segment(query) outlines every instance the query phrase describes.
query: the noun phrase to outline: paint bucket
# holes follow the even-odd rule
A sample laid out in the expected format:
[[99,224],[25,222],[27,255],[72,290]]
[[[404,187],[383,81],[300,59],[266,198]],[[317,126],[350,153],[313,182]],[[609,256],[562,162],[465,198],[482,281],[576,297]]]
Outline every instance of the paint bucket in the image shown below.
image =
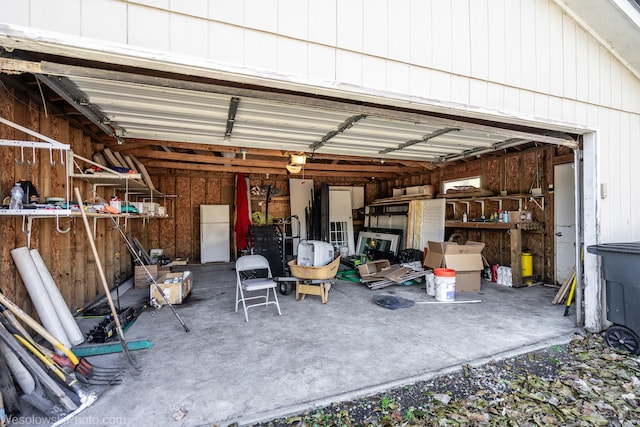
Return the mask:
[[434,273],[431,271],[427,271],[425,275],[426,283],[426,291],[429,296],[435,296],[435,284]]
[[348,256],[349,248],[346,246],[341,246],[339,250],[340,255],[342,258],[346,258]]
[[524,252],[521,254],[522,276],[525,277],[532,276],[533,274],[533,265],[532,254],[528,252]]
[[454,301],[455,297],[455,270],[443,268],[436,268],[434,271],[435,293],[435,299],[438,301],[447,302]]

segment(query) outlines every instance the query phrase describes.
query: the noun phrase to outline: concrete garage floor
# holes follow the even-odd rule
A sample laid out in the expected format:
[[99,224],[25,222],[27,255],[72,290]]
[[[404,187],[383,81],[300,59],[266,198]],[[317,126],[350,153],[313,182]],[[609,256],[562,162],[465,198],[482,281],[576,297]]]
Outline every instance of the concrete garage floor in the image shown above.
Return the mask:
[[[434,299],[426,294],[424,286],[393,286],[375,292],[358,283],[340,281],[332,287],[327,304],[321,304],[319,296],[308,295],[303,301],[296,301],[294,294],[284,296],[279,294],[282,316],[271,306],[250,309],[248,324],[242,312],[234,312],[235,274],[231,263],[174,267],[173,271],[188,269],[194,273],[194,289],[184,304],[174,306],[191,331],[186,333],[169,308],[147,309],[126,333],[126,340],[147,339],[154,343],[152,348],[132,352],[141,368],[139,374],[129,369],[122,384],[106,388],[95,403],[81,412],[78,417],[100,425],[177,426],[226,425],[235,422],[245,425],[303,411],[338,400],[348,400],[457,370],[464,364],[477,365],[555,344],[568,342],[576,330],[574,316],[563,317],[564,307],[550,304],[557,290],[539,285],[523,288],[507,288],[483,281],[481,293],[457,294],[455,300],[482,299],[480,304],[427,304],[392,310],[374,304],[371,297],[378,293],[391,293],[418,301]],[[146,292],[132,288],[120,298],[124,306],[145,301]],[[96,364],[125,362],[122,354],[90,358]],[[180,411],[187,414],[176,421],[173,417]],[[78,425],[72,420],[67,425]]]

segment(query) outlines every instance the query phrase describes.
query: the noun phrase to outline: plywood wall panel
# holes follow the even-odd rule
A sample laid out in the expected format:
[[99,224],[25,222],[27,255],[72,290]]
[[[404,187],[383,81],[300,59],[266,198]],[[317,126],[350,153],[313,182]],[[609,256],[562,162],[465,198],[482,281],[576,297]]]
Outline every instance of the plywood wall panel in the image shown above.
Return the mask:
[[176,188],[180,196],[176,201],[176,211],[179,215],[176,215],[176,241],[175,246],[176,250],[175,257],[186,258],[190,255],[192,230],[192,225],[189,213],[191,212],[191,198],[190,194],[191,186],[189,177],[178,176],[176,179]]
[[206,178],[205,187],[205,204],[221,204],[221,185],[219,176],[214,178],[212,177],[210,178]]
[[506,189],[509,194],[515,194],[520,193],[521,167],[520,156],[505,156],[506,176]]
[[491,159],[486,162],[482,179],[482,186],[486,189],[494,192],[498,195],[503,188],[503,175],[502,173],[503,163],[502,159],[498,158],[496,159]]
[[192,235],[190,252],[188,256],[191,259],[198,257],[200,250],[200,205],[205,204],[206,194],[206,178],[200,177],[194,177],[191,181],[191,203],[192,231]]
[[[155,237],[159,239],[156,247],[162,248],[166,256],[172,258],[176,257],[176,221],[180,211],[179,203],[180,197],[176,197],[171,204],[171,211],[169,214],[169,219],[159,220],[160,235]],[[175,176],[162,176],[159,180],[159,188],[166,194],[172,194],[177,195],[177,192]]]

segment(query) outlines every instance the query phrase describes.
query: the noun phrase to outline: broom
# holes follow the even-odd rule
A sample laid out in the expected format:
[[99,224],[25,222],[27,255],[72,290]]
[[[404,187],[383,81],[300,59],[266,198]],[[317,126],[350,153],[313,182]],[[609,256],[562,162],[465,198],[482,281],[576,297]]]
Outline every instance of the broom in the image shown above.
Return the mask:
[[122,347],[123,353],[128,361],[136,370],[140,369],[136,364],[132,356],[129,352],[128,346],[126,342],[120,321],[119,316],[114,304],[101,262],[100,261],[94,240],[92,237],[91,230],[83,204],[79,189],[75,186],[75,193],[87,235],[96,263],[98,271],[109,305],[113,317],[116,325],[116,330]]

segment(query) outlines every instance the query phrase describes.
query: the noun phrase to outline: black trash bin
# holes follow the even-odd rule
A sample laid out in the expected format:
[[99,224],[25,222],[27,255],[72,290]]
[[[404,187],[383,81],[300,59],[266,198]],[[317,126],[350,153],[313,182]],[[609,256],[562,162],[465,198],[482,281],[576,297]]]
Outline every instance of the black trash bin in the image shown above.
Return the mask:
[[640,242],[631,242],[627,243],[613,243],[588,246],[587,252],[601,256],[602,260],[602,271],[606,284],[607,319],[614,324],[605,331],[605,338],[609,346],[618,349],[627,351],[635,355],[640,354],[640,311],[638,305],[640,301]]

